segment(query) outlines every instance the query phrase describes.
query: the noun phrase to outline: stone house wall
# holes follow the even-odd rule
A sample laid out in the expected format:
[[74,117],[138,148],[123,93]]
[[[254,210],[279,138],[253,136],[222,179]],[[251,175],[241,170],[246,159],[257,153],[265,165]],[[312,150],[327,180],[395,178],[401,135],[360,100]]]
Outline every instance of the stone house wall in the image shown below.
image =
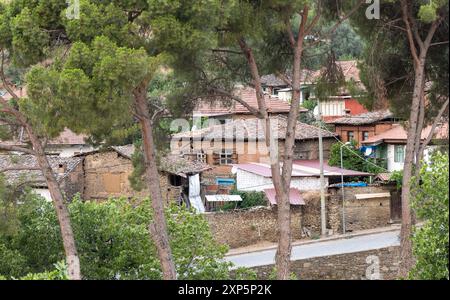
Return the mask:
[[[239,210],[223,212],[206,213],[205,216],[210,226],[211,231],[217,242],[228,245],[231,248],[237,248],[252,245],[262,241],[276,242],[278,239],[277,216],[277,212],[276,208],[260,207],[247,210]],[[301,207],[293,207],[291,225],[293,239],[299,239],[301,236]]]
[[[353,231],[389,226],[390,222],[390,197],[363,199],[357,200],[355,194],[390,193],[391,188],[387,186],[379,186],[373,185],[366,187],[345,187],[344,193],[345,195],[345,215],[346,231],[350,232]],[[328,226],[334,233],[342,231],[342,200],[341,189],[331,188],[329,194],[327,205]]]
[[[378,260],[380,279],[385,280],[393,280],[397,278],[399,259],[399,247],[389,247],[387,248],[379,249],[360,252],[320,257],[293,261],[291,265],[291,272],[295,273],[298,279],[303,280],[367,280],[367,273],[371,276],[373,268]],[[273,265],[252,268],[257,272],[258,279],[269,279],[273,269]]]
[[75,196],[78,192],[82,198],[82,193],[84,189],[84,186],[85,182],[84,177],[83,162],[80,162],[64,179],[60,182],[61,188],[65,196],[69,201],[73,199],[74,195]]
[[[238,210],[226,212],[217,212],[207,213],[205,216],[217,241],[228,245],[232,248],[248,246],[263,241],[276,242],[278,238],[276,207],[270,208],[257,208],[249,210]],[[389,226],[390,217],[390,198],[379,198],[360,200],[355,200],[355,194],[370,193],[379,193],[386,192],[386,187],[376,186],[364,187],[346,188],[346,224],[346,232]],[[316,191],[310,191],[301,193],[306,204],[302,206],[292,206],[292,228],[293,234],[292,238],[298,240],[306,237],[313,238],[319,237],[321,233],[321,222],[320,193]],[[326,199],[327,207],[327,227],[333,235],[342,233],[342,203],[339,189],[336,195],[336,189],[331,189]]]

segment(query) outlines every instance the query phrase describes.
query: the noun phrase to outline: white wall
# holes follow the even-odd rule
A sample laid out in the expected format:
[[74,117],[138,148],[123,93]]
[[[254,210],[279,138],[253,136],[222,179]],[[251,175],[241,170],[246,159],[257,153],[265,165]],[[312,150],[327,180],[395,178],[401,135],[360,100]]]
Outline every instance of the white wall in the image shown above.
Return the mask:
[[[404,162],[395,162],[395,145],[391,144],[387,144],[387,167],[389,172],[398,171],[399,171],[403,170],[404,166]],[[423,159],[425,163],[429,163],[430,161],[430,154],[438,147],[433,145],[431,146],[427,146],[424,151],[424,154]]]
[[33,193],[34,192],[49,201],[53,201],[52,200],[50,193],[48,189],[39,188],[35,188],[34,190],[33,188]]
[[[346,115],[345,108],[345,100],[343,99],[338,99],[340,100],[335,100],[321,101],[320,103],[322,116],[344,116]],[[318,116],[318,107],[316,107],[314,111],[314,115]]]
[[[271,178],[261,176],[244,170],[238,169],[236,175],[236,184],[237,190],[246,191],[263,191],[264,189],[273,188],[273,183]],[[300,191],[313,190],[320,190],[320,178],[312,177],[296,177],[291,179],[291,187],[299,189]],[[325,178],[326,185],[328,185],[328,178]]]
[[56,148],[50,147],[46,151],[50,154],[59,154],[59,156],[64,157],[71,157],[75,155],[75,153],[83,153],[93,151],[94,149],[92,146],[88,145],[83,145],[81,146],[64,146]]
[[391,144],[388,144],[387,147],[387,167],[389,172],[397,171],[399,170],[403,170],[404,163],[402,162],[395,162],[395,145]]

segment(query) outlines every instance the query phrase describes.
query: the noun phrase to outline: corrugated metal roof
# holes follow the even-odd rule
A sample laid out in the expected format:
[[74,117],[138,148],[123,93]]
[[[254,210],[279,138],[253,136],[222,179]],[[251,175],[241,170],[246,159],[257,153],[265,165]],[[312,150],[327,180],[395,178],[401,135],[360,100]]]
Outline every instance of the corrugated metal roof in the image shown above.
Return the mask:
[[[298,160],[293,162],[293,166],[292,177],[320,177],[320,164],[318,160]],[[258,163],[250,163],[246,164],[240,164],[236,165],[237,168],[260,176],[271,178],[272,176],[270,166],[266,164]],[[341,176],[342,173],[345,176],[350,176],[354,177],[359,176],[368,176],[373,175],[369,173],[352,170],[343,169],[336,167],[329,166],[327,163],[324,163],[324,176],[328,177],[335,176]]]
[[[290,205],[305,205],[305,202],[302,197],[299,190],[294,188],[291,188],[289,194]],[[265,194],[272,205],[276,205],[277,204],[276,197],[276,190],[273,188],[269,189],[264,189]]]

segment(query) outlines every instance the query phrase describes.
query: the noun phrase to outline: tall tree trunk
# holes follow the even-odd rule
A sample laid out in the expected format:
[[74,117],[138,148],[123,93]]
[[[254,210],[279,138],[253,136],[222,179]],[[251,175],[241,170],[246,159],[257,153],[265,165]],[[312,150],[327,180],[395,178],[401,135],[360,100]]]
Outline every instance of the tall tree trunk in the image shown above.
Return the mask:
[[[65,253],[69,279],[74,280],[81,280],[80,262],[78,255],[74,236],[71,224],[68,210],[66,206],[62,192],[46,155],[44,147],[38,137],[36,136],[32,127],[27,121],[26,117],[19,111],[10,105],[4,98],[0,96],[0,103],[1,111],[14,117],[18,124],[24,127],[34,150],[20,147],[6,147],[3,149],[23,152],[35,156],[38,164],[46,181],[56,212],[59,224]],[[4,86],[13,98],[17,100],[20,99],[9,86],[5,79],[3,71],[3,55],[0,71],[0,76]]]
[[148,84],[143,83],[134,91],[136,113],[140,122],[143,142],[143,146],[145,169],[145,173],[149,191],[151,198],[151,202],[153,210],[153,221],[149,226],[149,230],[156,247],[162,270],[164,280],[176,280],[176,271],[171,249],[169,241],[169,237],[166,220],[164,213],[164,207],[159,178],[156,160],[154,139],[153,138],[153,127],[151,118],[149,113],[149,109],[147,101],[147,90]]
[[75,240],[71,224],[68,210],[62,193],[53,171],[48,160],[41,142],[34,133],[30,125],[26,124],[25,128],[35,153],[36,158],[39,166],[45,179],[54,205],[59,223],[68,269],[69,278],[73,280],[81,280],[80,263],[76,247]]
[[291,107],[287,121],[282,172],[280,172],[280,160],[275,148],[276,141],[271,132],[271,128],[270,119],[268,115],[259,72],[255,58],[252,49],[248,47],[244,39],[240,39],[238,42],[246,57],[250,70],[256,92],[260,118],[264,119],[265,129],[265,139],[267,148],[270,150],[272,181],[276,192],[277,208],[277,215],[279,234],[278,246],[276,254],[276,265],[277,279],[286,281],[289,277],[291,251],[292,247],[291,242],[291,219],[290,200],[289,198],[295,140],[295,132],[300,108],[301,78],[301,59],[303,48],[303,41],[309,8],[306,5],[301,14],[302,18],[297,39],[294,38],[292,30],[288,28],[289,37],[294,55],[292,84],[293,92]]
[[422,89],[422,85],[424,74],[424,60],[421,60],[419,65],[416,69],[415,74],[415,82],[411,110],[408,127],[408,137],[407,141],[403,173],[401,202],[402,206],[402,211],[401,242],[400,257],[399,276],[406,277],[414,263],[412,252],[412,244],[411,240],[412,228],[412,218],[410,202],[410,192],[412,172],[414,157],[415,144],[417,131],[418,119]]
[[420,142],[420,132],[418,132],[421,101],[423,97],[424,84],[426,79],[425,72],[425,65],[428,51],[435,33],[441,21],[440,17],[432,23],[425,39],[421,39],[416,27],[412,26],[414,17],[411,10],[410,4],[405,0],[401,1],[402,18],[406,28],[406,33],[414,66],[415,78],[411,106],[411,110],[408,127],[406,151],[403,173],[401,202],[402,204],[402,217],[400,255],[399,276],[405,278],[413,266],[414,262],[411,237],[412,233],[412,217],[410,201],[411,185],[411,180],[413,173],[413,167],[415,156],[420,150],[416,152],[416,145],[417,137]]

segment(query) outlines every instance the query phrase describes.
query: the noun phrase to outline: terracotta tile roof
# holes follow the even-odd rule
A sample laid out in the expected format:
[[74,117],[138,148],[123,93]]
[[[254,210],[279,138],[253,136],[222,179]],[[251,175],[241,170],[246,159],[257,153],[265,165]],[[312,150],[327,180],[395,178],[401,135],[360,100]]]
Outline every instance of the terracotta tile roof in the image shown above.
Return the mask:
[[211,168],[208,164],[195,160],[190,160],[184,157],[177,155],[167,155],[161,159],[159,169],[162,171],[177,175],[184,177],[191,175],[197,174],[211,169]]
[[[86,135],[82,135],[76,134],[70,130],[66,128],[59,136],[53,139],[48,142],[48,145],[58,146],[59,145],[83,145],[87,144],[84,140],[88,137]],[[28,142],[28,138],[26,133],[25,132],[22,138],[22,141],[19,140],[19,137],[14,137],[13,140],[5,141],[0,140],[1,142],[9,145],[22,146],[26,146]],[[1,122],[0,125],[2,125]]]
[[[200,173],[206,170],[210,170],[210,166],[204,163],[198,161],[190,160],[187,158],[176,155],[168,155],[161,158],[160,161],[159,170],[181,176],[185,177],[188,175]],[[106,149],[115,151],[122,156],[130,160],[135,150],[134,145],[130,144],[129,145],[119,146],[112,146]],[[101,150],[93,150],[95,151],[87,152],[82,154],[76,155],[79,157],[101,152]]]
[[[390,142],[394,141],[399,142],[406,143],[407,139],[407,132],[402,125],[398,124],[394,124],[394,125],[391,129],[374,136],[373,136],[366,140],[361,142],[364,144],[378,144],[384,142]],[[448,123],[443,123],[437,127],[434,135],[434,139],[448,139],[449,133]],[[426,139],[429,134],[431,130],[431,125],[422,130],[421,139]]]
[[347,81],[353,80],[353,81],[357,82],[361,82],[360,75],[360,71],[357,66],[358,62],[355,60],[350,60],[348,61],[338,61],[337,64],[341,67],[346,80]]
[[[274,74],[268,74],[270,75],[265,75],[261,77],[261,81],[264,86],[273,87],[284,87],[288,85],[284,82],[284,81]],[[320,75],[320,71],[316,70],[307,70],[303,69],[301,72],[301,83],[306,84],[310,84],[314,82],[318,77]],[[292,75],[288,73],[287,78],[291,79]]]
[[[341,68],[345,77],[346,81],[352,80],[356,82],[361,82],[360,76],[360,72],[357,66],[358,62],[355,60],[351,60],[347,61],[337,61],[337,63]],[[263,85],[271,87],[283,87],[288,85],[284,81],[274,74],[270,74],[260,77]],[[321,70],[307,70],[303,69],[301,75],[301,80],[302,84],[311,84],[316,82],[319,78],[321,74]],[[291,74],[286,74],[289,79],[292,77]]]
[[111,148],[113,149],[120,154],[125,157],[131,159],[132,156],[135,150],[135,149],[134,145],[130,144],[131,145],[119,146],[112,146]]
[[[233,139],[240,140],[253,139],[264,140],[265,136],[263,128],[263,122],[259,119],[253,118],[251,119],[234,120],[225,124],[211,126],[197,130],[178,133],[173,135],[173,139],[192,138],[197,140],[202,139]],[[295,137],[298,140],[317,139],[320,128],[300,122],[297,122]],[[281,115],[270,117],[273,135],[279,139],[285,139],[286,135],[287,118]],[[337,134],[322,130],[322,137],[327,138],[337,136]]]
[[370,124],[384,120],[389,119],[391,119],[395,116],[388,110],[383,110],[381,111],[376,111],[364,113],[357,115],[348,116],[339,118],[331,121],[329,123],[333,124],[346,125],[361,125]]
[[375,176],[374,180],[376,181],[377,180],[386,182],[390,181],[390,178],[392,174],[390,173],[380,173],[376,176]]
[[49,141],[49,145],[82,145],[86,144],[85,139],[88,137],[85,135],[80,135],[73,132],[69,129],[66,128],[58,137]]
[[[47,186],[45,180],[40,170],[13,170],[1,171],[3,170],[13,168],[19,168],[28,167],[33,168],[38,167],[36,157],[32,155],[0,155],[0,172],[4,174],[7,182],[10,184],[18,184],[27,181],[33,182],[32,186],[39,187]],[[47,156],[52,169],[55,174],[58,181],[60,181],[70,174],[82,160],[82,158],[76,157]],[[60,172],[60,166],[62,166],[62,172]]]
[[[241,104],[235,101],[231,101],[230,107],[219,103],[214,103],[212,104],[203,100],[194,110],[193,115],[212,116],[226,115],[241,114],[250,114],[247,108]],[[288,102],[276,98],[269,95],[265,95],[265,99],[267,108],[269,113],[289,113],[291,106]],[[236,95],[240,97],[247,103],[254,108],[258,108],[258,105],[256,95],[256,91],[252,88],[243,88],[236,91]],[[300,111],[308,111],[303,109]]]

